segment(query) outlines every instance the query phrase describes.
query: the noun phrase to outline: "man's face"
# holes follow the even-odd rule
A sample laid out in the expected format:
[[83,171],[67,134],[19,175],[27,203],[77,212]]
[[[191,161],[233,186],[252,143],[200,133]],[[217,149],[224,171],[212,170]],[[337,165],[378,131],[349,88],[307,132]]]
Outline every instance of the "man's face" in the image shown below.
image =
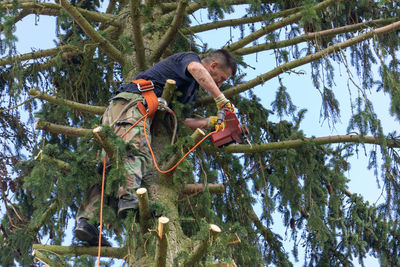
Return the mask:
[[207,69],[217,86],[220,87],[222,84],[224,82],[231,76],[232,72],[233,71],[229,68],[222,68],[220,63],[217,61],[216,61],[209,64]]

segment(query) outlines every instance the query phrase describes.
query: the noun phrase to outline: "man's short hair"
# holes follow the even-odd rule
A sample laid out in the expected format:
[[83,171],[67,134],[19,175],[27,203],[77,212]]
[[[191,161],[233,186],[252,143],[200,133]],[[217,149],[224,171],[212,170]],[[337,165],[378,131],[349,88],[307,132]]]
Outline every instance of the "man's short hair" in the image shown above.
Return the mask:
[[237,64],[235,59],[232,54],[228,51],[224,49],[219,49],[209,53],[205,56],[204,60],[206,63],[210,63],[214,61],[218,61],[222,66],[222,68],[230,68],[232,71],[232,76],[234,76],[237,70]]

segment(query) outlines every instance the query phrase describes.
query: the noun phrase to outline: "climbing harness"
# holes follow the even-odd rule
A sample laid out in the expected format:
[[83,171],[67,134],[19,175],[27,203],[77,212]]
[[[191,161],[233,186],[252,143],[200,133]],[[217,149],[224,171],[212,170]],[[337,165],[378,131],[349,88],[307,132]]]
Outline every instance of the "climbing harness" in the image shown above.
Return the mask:
[[148,81],[143,79],[137,79],[139,80],[135,80],[131,82],[136,85],[138,90],[144,98],[146,102],[147,108],[146,110],[146,106],[141,102],[137,102],[139,103],[137,105],[139,110],[144,116],[147,112],[148,113],[150,118],[153,119],[158,108],[158,99],[155,93],[154,92],[154,86],[152,81]]

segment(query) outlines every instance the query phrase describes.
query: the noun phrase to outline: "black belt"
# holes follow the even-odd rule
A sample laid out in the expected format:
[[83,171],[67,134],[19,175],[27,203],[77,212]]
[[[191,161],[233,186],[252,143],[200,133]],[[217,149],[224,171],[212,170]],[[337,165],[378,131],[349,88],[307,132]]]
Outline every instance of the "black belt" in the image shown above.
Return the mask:
[[132,83],[128,83],[130,84],[122,84],[116,92],[116,94],[118,94],[124,92],[128,92],[132,93],[141,94],[141,93],[137,85],[138,84]]

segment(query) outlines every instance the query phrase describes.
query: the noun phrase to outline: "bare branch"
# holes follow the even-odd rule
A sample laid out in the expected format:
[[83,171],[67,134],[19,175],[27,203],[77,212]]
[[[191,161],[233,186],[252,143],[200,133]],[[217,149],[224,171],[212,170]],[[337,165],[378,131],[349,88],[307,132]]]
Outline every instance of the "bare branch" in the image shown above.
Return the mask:
[[49,132],[58,134],[62,134],[66,136],[73,137],[82,137],[86,135],[91,133],[93,131],[90,129],[78,128],[60,125],[52,123],[42,120],[38,120],[35,125],[35,129],[39,130],[43,130]]
[[[340,43],[335,44],[327,48],[299,59],[286,63],[245,83],[233,87],[229,89],[224,91],[225,96],[229,97],[240,93],[250,89],[258,85],[262,84],[271,79],[287,71],[306,64],[324,57],[360,42],[361,42],[374,37],[376,35],[387,33],[400,28],[400,22],[396,22],[389,25],[376,29],[370,31],[366,33],[350,39]],[[201,98],[196,101],[196,106],[212,102],[213,98],[209,96]]]
[[49,102],[57,105],[61,105],[63,104],[67,106],[72,109],[83,112],[100,115],[104,113],[106,109],[106,107],[100,106],[94,106],[80,103],[69,100],[63,99],[44,93],[38,91],[33,89],[29,90],[29,95],[33,96],[40,99],[45,100]]
[[140,3],[139,0],[130,0],[130,4],[132,20],[133,33],[135,46],[136,57],[136,61],[138,68],[139,71],[144,71],[146,68],[145,50],[142,33],[141,32],[141,27],[140,14],[139,7]]
[[[60,60],[56,57],[51,57],[50,59],[43,63],[39,63],[35,62],[33,63],[28,67],[25,70],[29,72],[33,67],[35,72],[36,71],[39,72],[47,70],[52,67],[53,67],[58,64],[58,60]],[[82,51],[80,50],[73,50],[66,52],[62,52],[61,55],[62,60],[69,60],[73,57],[82,54]]]
[[[59,255],[72,255],[76,256],[85,255],[98,256],[98,247],[85,247],[67,246],[47,245],[37,244],[33,244],[33,250],[40,250],[52,252]],[[105,247],[101,247],[101,257],[109,257],[122,259],[126,256],[127,252],[126,248],[119,248]]]
[[120,51],[116,48],[106,39],[97,32],[82,15],[79,11],[66,0],[60,0],[60,4],[66,11],[76,22],[82,29],[94,42],[98,43],[100,47],[104,52],[123,66],[125,63],[125,59],[122,55]]
[[148,233],[148,229],[150,224],[150,222],[149,199],[147,189],[145,188],[140,188],[136,190],[136,193],[138,197],[139,205],[139,218],[140,226],[142,234]]
[[251,23],[260,22],[280,17],[285,17],[294,13],[298,12],[301,8],[294,8],[270,14],[263,14],[256,16],[252,16],[236,19],[232,19],[213,22],[199,25],[185,28],[181,29],[182,34],[193,34],[210,30],[215,29],[232,26],[236,26]]
[[[202,184],[186,184],[184,187],[184,188],[180,193],[184,195],[190,195],[204,192],[204,191],[206,187]],[[225,185],[223,184],[207,184],[207,187],[210,193],[218,194],[219,193],[225,193]]]
[[399,18],[390,18],[388,19],[382,19],[365,22],[331,29],[326,30],[317,32],[312,32],[287,40],[276,42],[265,43],[265,44],[254,45],[250,47],[242,48],[235,51],[234,54],[241,55],[246,55],[255,53],[267,50],[285,47],[298,44],[302,42],[314,40],[324,37],[329,37],[344,33],[360,30],[375,26],[383,26],[395,22],[399,20]]
[[111,14],[116,5],[116,2],[118,1],[114,0],[110,0],[105,13],[107,14]]
[[174,91],[176,87],[176,81],[171,79],[167,79],[165,84],[163,92],[161,97],[165,99],[167,103],[171,103],[170,102],[174,93]]
[[[58,16],[62,15],[61,12],[61,8],[59,5],[51,3],[29,1],[25,3],[19,3],[18,9],[22,9],[21,13],[24,12],[28,12],[28,14],[45,15],[54,16]],[[122,27],[119,21],[115,15],[96,12],[81,8],[75,8],[87,19],[96,22],[103,22],[101,23],[112,25],[116,27]],[[12,4],[7,4],[3,5],[0,5],[0,10],[6,10],[12,8]]]
[[166,265],[167,253],[168,243],[167,238],[169,218],[161,216],[158,220],[158,231],[157,229],[158,237],[158,241],[156,250],[155,261],[155,266],[158,267],[165,267]]
[[62,46],[46,50],[42,50],[28,53],[17,56],[4,58],[0,59],[0,66],[8,65],[23,61],[36,59],[46,57],[53,56],[61,52],[72,52],[77,54],[81,53],[77,47],[70,45],[64,45],[66,46]]
[[162,38],[161,37],[160,43],[156,49],[155,50],[151,59],[151,62],[156,62],[162,55],[162,54],[168,46],[172,40],[178,32],[183,20],[184,16],[184,12],[186,7],[188,3],[187,0],[181,0],[178,4],[174,18],[172,22],[167,31]]
[[[256,40],[262,36],[298,21],[302,18],[302,12],[298,12],[286,18],[279,21],[266,26],[238,41],[226,47],[229,51],[233,52],[238,49],[243,47],[251,42]],[[326,0],[320,3],[311,8],[315,10],[315,11],[319,11],[337,2],[344,1],[348,0]]]
[[[274,142],[262,144],[252,145],[230,145],[219,149],[215,147],[210,146],[202,147],[203,150],[207,152],[215,152],[217,151],[227,153],[253,153],[273,150],[293,148],[299,147],[308,143],[311,143],[315,145],[321,145],[337,143],[352,143],[375,144],[380,144],[380,140],[372,136],[348,135],[339,135],[337,136],[331,136],[315,138],[306,138],[294,140],[290,140],[278,142]],[[400,140],[386,139],[387,146],[393,148],[400,148]]]
[[[195,1],[191,3],[190,3],[186,11],[187,14],[191,14],[202,8],[208,8],[208,2],[206,1]],[[219,0],[218,2],[228,5],[236,5],[249,4],[249,2],[245,0]],[[162,9],[165,13],[166,12],[174,10],[176,6],[176,3],[163,4]],[[259,2],[266,4],[271,3],[277,2],[273,0],[263,0]]]

